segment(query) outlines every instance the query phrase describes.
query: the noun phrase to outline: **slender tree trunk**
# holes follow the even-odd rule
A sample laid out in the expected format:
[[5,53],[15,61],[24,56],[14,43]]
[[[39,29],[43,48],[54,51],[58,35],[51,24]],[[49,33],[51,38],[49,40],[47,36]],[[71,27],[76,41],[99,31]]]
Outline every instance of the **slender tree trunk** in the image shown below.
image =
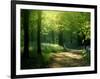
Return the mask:
[[38,24],[37,22],[38,26],[37,28],[38,28],[37,33],[37,37],[38,41],[37,39],[38,49],[38,54],[41,55],[41,41],[40,37],[41,25],[41,11],[38,11]]
[[24,17],[23,18],[24,21],[23,23],[24,29],[24,54],[23,54],[25,58],[29,58],[29,11],[27,10],[23,10],[24,15],[23,13]]
[[55,43],[55,38],[54,31],[50,32],[52,33],[52,43]]
[[63,46],[63,32],[61,30],[59,33],[59,45]]
[[72,45],[72,33],[71,31],[70,42]]
[[43,67],[43,58],[41,48],[41,19],[42,21],[41,16],[42,15],[41,11],[38,11],[38,19],[37,23],[38,25],[37,30],[38,28],[37,33],[37,43],[38,49],[37,54],[38,52],[38,57],[39,67]]

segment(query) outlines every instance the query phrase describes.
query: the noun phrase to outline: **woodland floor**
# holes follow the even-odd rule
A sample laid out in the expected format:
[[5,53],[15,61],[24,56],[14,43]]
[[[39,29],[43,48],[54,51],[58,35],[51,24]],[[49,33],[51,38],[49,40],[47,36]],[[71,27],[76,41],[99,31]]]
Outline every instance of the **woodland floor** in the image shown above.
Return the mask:
[[[85,66],[89,66],[89,62],[88,64],[87,61],[83,58],[82,54],[77,52],[75,54],[75,50],[74,52],[70,51],[72,52],[64,52],[54,53],[50,53],[50,59],[48,60],[50,60],[46,66],[45,63],[43,68],[55,68],[66,67],[78,67]],[[37,57],[35,58],[31,58],[27,59],[22,57],[21,61],[22,65],[21,64],[21,69],[32,69],[36,68],[34,69],[38,68],[42,68],[42,67],[39,66],[41,65],[40,62],[35,61],[39,59]]]
[[51,56],[49,66],[51,68],[64,67],[76,67],[83,66],[87,66],[86,62],[82,56],[81,54],[69,52],[62,52],[60,53],[52,53]]

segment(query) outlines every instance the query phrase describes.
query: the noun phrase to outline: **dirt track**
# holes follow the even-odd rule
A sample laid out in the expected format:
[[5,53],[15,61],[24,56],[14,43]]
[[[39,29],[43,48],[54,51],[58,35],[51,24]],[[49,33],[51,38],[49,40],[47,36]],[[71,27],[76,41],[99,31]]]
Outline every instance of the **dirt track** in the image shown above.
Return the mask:
[[86,66],[86,63],[83,58],[81,54],[79,54],[68,52],[63,52],[59,53],[53,53],[51,54],[50,63],[49,67],[55,68],[60,67],[73,67]]

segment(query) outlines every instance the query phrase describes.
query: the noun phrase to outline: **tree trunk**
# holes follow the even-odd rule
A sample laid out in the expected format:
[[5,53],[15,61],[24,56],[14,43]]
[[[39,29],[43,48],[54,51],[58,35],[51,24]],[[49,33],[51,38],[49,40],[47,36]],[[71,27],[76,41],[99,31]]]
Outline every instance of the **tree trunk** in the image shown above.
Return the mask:
[[71,46],[72,44],[72,33],[71,31],[70,40]]
[[54,31],[50,32],[52,33],[52,43],[55,43],[55,38]]
[[23,21],[24,31],[24,54],[23,54],[25,58],[29,58],[29,11],[27,10],[23,10],[23,16],[24,14],[23,18],[24,22]]
[[37,32],[37,41],[38,51],[37,49],[38,57],[39,67],[43,67],[43,58],[41,48],[41,19],[42,21],[41,17],[42,13],[41,15],[41,11],[38,11],[38,19],[37,23],[38,27],[36,28],[38,29]]
[[59,45],[63,46],[63,31],[60,31],[59,34]]
[[42,55],[41,54],[41,42],[40,37],[41,25],[41,13],[42,12],[38,11],[38,22],[37,20],[38,24],[37,22],[38,26],[37,28],[38,28],[37,33],[37,37],[38,41],[37,39],[38,49],[38,54]]

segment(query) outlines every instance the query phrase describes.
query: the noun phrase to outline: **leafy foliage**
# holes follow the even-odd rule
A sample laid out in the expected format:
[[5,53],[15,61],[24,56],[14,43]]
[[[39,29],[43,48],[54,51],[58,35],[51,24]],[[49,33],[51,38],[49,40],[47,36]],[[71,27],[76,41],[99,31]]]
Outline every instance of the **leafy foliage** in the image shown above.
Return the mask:
[[65,49],[61,46],[57,44],[44,43],[43,42],[41,46],[42,48],[42,52],[44,53],[48,53],[55,52],[53,53],[57,52],[60,52],[64,50]]

